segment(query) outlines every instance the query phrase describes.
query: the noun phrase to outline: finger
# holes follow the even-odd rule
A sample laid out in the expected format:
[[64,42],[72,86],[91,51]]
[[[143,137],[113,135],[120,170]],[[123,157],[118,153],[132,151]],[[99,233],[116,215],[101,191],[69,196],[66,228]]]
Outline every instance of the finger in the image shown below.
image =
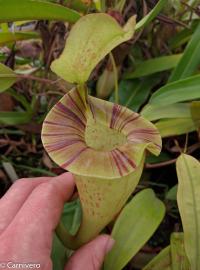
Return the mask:
[[71,197],[74,187],[74,183],[72,175],[70,173],[66,173],[54,178],[46,183],[43,183],[33,190],[29,197],[6,230],[4,232],[4,238],[11,239],[10,248],[7,242],[6,249],[12,248],[15,252],[15,256],[18,258],[27,260],[31,254],[31,259],[35,254],[35,258],[41,257],[41,253],[44,256],[50,256],[53,234],[53,232],[59,221],[62,211],[65,200],[66,202]]
[[100,235],[89,243],[80,248],[79,250],[75,252],[69,260],[65,268],[65,270],[86,270],[84,269],[91,270],[97,270],[101,269],[105,256],[112,248],[114,244],[114,240],[108,235]]
[[16,181],[10,188],[7,192],[0,200],[0,235],[4,230],[7,226],[8,226],[15,216],[30,194],[37,186],[50,180],[53,177],[39,177],[37,178],[21,179]]

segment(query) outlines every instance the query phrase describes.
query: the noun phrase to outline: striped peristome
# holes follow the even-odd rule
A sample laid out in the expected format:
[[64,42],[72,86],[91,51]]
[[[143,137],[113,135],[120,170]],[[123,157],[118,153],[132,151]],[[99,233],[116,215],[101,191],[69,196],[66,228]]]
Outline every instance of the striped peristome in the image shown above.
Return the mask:
[[[145,148],[155,154],[159,154],[161,147],[161,140],[158,132],[154,125],[144,119],[138,114],[131,111],[125,107],[89,96],[88,101],[90,112],[89,113],[77,89],[75,88],[65,95],[53,108],[47,116],[44,122],[42,132],[42,139],[45,148],[53,160],[60,166],[76,174],[110,178],[114,178],[126,175],[132,172],[139,164]],[[85,139],[85,135],[87,124],[87,117],[90,122],[99,124],[102,129],[106,127],[124,135],[124,143],[110,150],[100,151],[87,145]],[[97,133],[96,140],[103,140],[106,138],[100,138]],[[109,140],[114,140],[113,135]],[[108,132],[105,137],[109,137]]]

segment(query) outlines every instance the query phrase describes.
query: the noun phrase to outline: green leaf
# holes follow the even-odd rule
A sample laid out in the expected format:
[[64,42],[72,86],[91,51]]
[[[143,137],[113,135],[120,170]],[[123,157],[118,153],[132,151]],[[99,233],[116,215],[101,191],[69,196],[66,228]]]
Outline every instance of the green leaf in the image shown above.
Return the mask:
[[124,74],[124,78],[127,79],[138,78],[144,76],[145,76],[159,72],[169,70],[175,67],[176,67],[182,56],[182,54],[174,54],[176,55],[164,56],[163,56],[147,60],[139,63],[136,68],[133,72],[129,72]]
[[193,102],[192,102],[190,107],[191,113],[192,118],[197,128],[197,130],[200,126],[200,101],[195,101]]
[[197,69],[200,63],[200,22],[199,25],[193,35],[191,40],[188,44],[184,52],[184,54],[179,63],[175,69],[172,73],[169,79],[169,82],[171,82],[179,80],[190,76],[194,74],[194,73]]
[[8,125],[12,125],[25,124],[30,122],[32,115],[27,112],[0,112],[0,123],[3,124]]
[[122,211],[117,220],[115,224],[112,232],[112,236],[116,242],[113,248],[106,258],[104,270],[119,270],[123,268],[128,262],[142,247],[148,240],[155,231],[159,225],[163,218],[165,213],[165,208],[163,203],[155,196],[154,192],[150,189],[146,189],[137,194],[125,207]]
[[[19,65],[28,64],[26,63],[30,64],[31,60],[32,59],[27,58],[23,58],[18,56],[15,57],[16,65]],[[6,54],[3,54],[0,50],[0,62],[5,62],[5,61],[7,58]],[[0,34],[1,36],[1,32]]]
[[157,155],[157,157],[151,154],[146,157],[146,163],[154,164],[166,161],[169,161],[171,159],[169,154],[163,151],[162,151],[158,157]]
[[184,240],[183,233],[172,233],[170,240],[171,252],[172,266],[173,270],[190,270],[190,267],[189,262],[186,255],[184,245]]
[[[82,212],[80,203],[79,199],[73,201],[65,203],[61,219],[62,225],[66,228],[68,233],[73,236],[76,234],[80,226],[82,217]],[[55,234],[54,238],[51,257],[53,262],[53,269],[58,270],[63,270],[67,260],[69,251],[65,247],[56,235]]]
[[89,8],[89,3],[88,6],[86,2],[85,4],[82,0],[76,0],[70,1],[72,0],[68,0],[66,1],[65,1],[68,6],[73,9],[83,13],[87,13]]
[[[55,173],[52,172],[48,170],[36,167],[27,166],[27,165],[18,164],[14,164],[15,167],[21,169],[21,170],[25,170],[37,176],[45,175],[46,176],[56,176]],[[30,120],[29,121],[30,123]]]
[[19,102],[20,102],[22,106],[27,110],[25,111],[32,112],[32,108],[30,102],[28,101],[24,95],[20,94],[13,89],[10,89],[6,92],[9,94],[13,97]]
[[0,22],[20,21],[23,20],[56,20],[67,21],[73,23],[77,21],[80,17],[80,14],[75,11],[63,6],[57,4],[39,0],[20,0],[20,4],[18,0],[10,0],[6,1],[4,0],[0,0]]
[[65,266],[67,259],[67,250],[60,241],[56,235],[54,235],[53,242],[52,246],[51,257],[53,264],[53,269],[56,270],[63,270]]
[[162,137],[166,137],[188,133],[196,130],[196,127],[194,121],[193,122],[192,118],[180,118],[178,119],[167,119],[158,121],[155,125],[158,129]]
[[127,41],[133,36],[135,24],[135,16],[130,18],[126,25],[122,28],[115,19],[110,16],[106,14],[100,13],[94,14],[89,14],[81,18],[74,26],[70,32],[65,48],[60,58],[54,61],[51,66],[52,70],[58,75],[62,78],[69,82],[82,84],[87,81],[92,71],[98,63],[101,60],[114,48],[123,42]]
[[15,42],[19,40],[23,40],[39,38],[40,37],[38,33],[30,32],[18,32],[10,33],[12,32],[1,33],[0,31],[0,45],[6,45],[8,43]]
[[187,101],[200,98],[200,92],[199,88],[200,82],[200,75],[196,75],[191,77],[174,82],[165,85],[155,92],[151,97],[149,101],[149,105],[150,104],[158,106],[161,106],[173,104],[178,102]]
[[1,136],[2,134],[6,135],[4,134],[17,135],[21,135],[19,136],[26,135],[24,134],[26,133],[21,130],[16,130],[18,129],[14,130],[12,128],[8,129],[9,128],[2,128],[1,126],[0,132]]
[[190,108],[190,104],[186,103],[175,103],[177,104],[173,104],[164,106],[158,106],[149,104],[145,106],[141,112],[141,115],[147,119],[151,121],[153,121],[165,118],[190,118],[191,116]]
[[0,93],[6,90],[16,82],[17,78],[16,74],[13,71],[13,70],[6,66],[0,63]]
[[173,270],[171,264],[171,250],[170,246],[168,246],[165,248],[154,258],[142,269],[144,270]]
[[9,30],[9,28],[8,23],[2,23],[1,22],[0,27],[3,33],[4,32],[8,32]]
[[135,30],[137,31],[142,30],[140,29],[148,25],[159,13],[162,9],[167,3],[167,0],[160,0],[152,10],[142,19],[136,24],[136,26]]
[[166,195],[166,199],[171,200],[176,200],[177,198],[177,186],[178,188],[177,184],[171,188],[167,193]]
[[[131,81],[129,80],[122,80],[119,85],[119,98],[120,104],[127,107],[136,112],[138,111],[141,106],[147,99],[149,95],[151,90],[155,85],[158,81],[158,78],[153,77],[149,77],[144,80],[138,80],[136,79]],[[110,97],[110,101],[114,102],[114,94]]]
[[178,159],[176,165],[178,180],[178,187],[177,200],[178,206],[180,213],[183,227],[184,235],[184,240],[185,250],[191,265],[191,270],[198,270],[200,265],[200,180],[200,162],[191,156],[182,153]]
[[62,221],[67,230],[71,235],[75,235],[77,232],[80,226],[82,217],[82,212],[80,202],[79,200],[74,200],[76,201],[69,202],[64,205],[64,208],[62,216]]
[[191,24],[190,29],[186,28],[185,28],[177,33],[175,34],[177,35],[175,35],[170,38],[168,42],[171,49],[175,49],[188,42],[191,38],[191,37],[195,30],[197,25],[196,25],[198,21],[193,21],[192,26]]

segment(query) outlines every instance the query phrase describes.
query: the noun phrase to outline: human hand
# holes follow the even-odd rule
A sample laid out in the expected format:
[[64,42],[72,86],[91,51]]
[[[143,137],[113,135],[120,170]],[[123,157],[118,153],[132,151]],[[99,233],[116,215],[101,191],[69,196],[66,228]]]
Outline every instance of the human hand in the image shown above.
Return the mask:
[[[71,198],[74,188],[74,183],[72,175],[68,172],[56,177],[46,177],[23,179],[18,180],[0,200],[0,269],[11,269],[15,263],[30,263],[35,266],[30,268],[35,269],[48,270],[52,269],[52,263],[50,258],[54,231],[59,221],[62,211],[64,203]],[[106,254],[112,248],[114,241],[109,235],[101,235],[75,252],[69,260],[64,270],[96,270],[100,269]],[[9,266],[7,262],[11,262]]]

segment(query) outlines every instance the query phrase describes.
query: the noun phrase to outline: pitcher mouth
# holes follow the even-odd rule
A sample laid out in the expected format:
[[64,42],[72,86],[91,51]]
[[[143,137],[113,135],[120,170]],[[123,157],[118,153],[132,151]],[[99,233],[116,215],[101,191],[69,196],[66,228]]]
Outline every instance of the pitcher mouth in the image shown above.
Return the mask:
[[61,167],[75,174],[86,176],[104,178],[118,178],[127,175],[136,170],[140,163],[146,149],[156,155],[160,154],[161,146],[161,138],[156,128],[148,121],[144,119],[138,114],[131,111],[125,107],[92,97],[88,95],[88,103],[89,111],[76,87],[63,97],[52,109],[48,114],[43,124],[42,133],[42,139],[45,149],[53,160]]

